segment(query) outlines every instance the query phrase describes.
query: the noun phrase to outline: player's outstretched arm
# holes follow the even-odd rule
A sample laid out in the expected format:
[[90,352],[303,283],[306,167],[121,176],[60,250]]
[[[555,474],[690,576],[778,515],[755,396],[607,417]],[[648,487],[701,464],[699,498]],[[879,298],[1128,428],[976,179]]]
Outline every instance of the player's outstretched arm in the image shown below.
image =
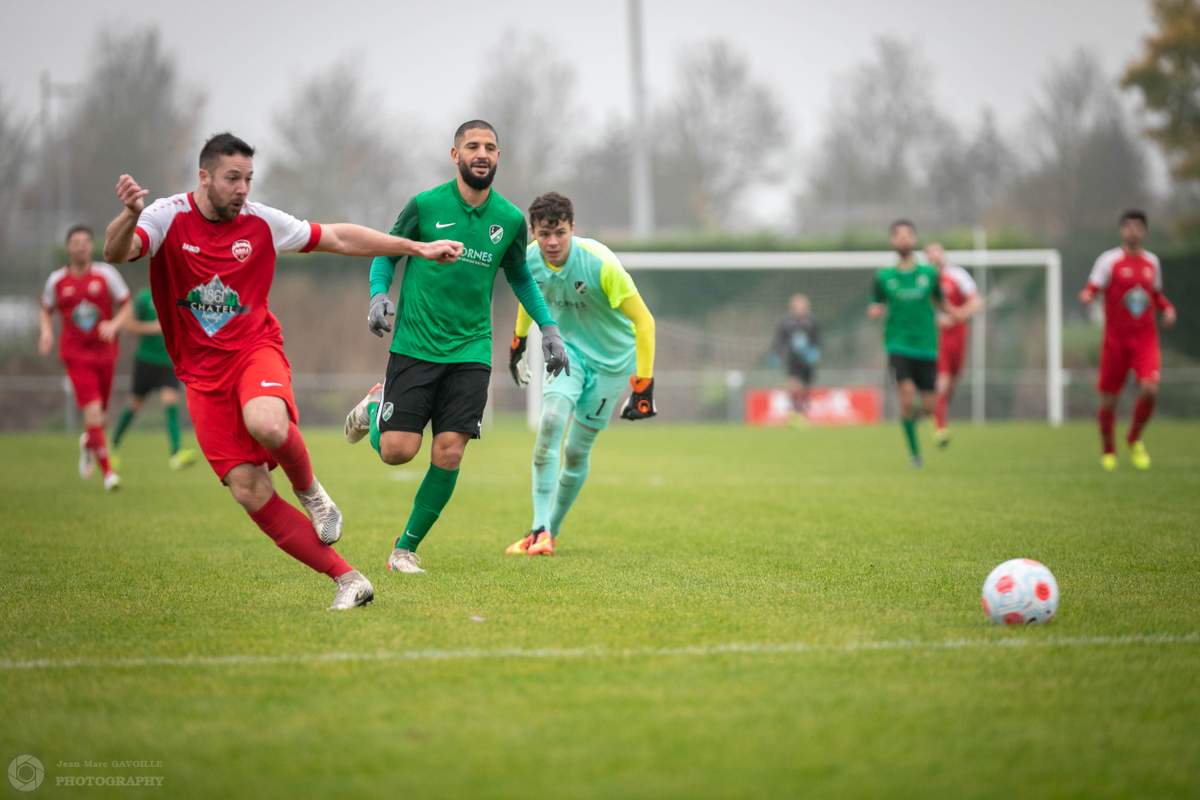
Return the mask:
[[113,264],[118,264],[135,260],[140,257],[142,248],[141,239],[135,236],[138,219],[144,207],[148,190],[144,189],[129,174],[122,174],[116,185],[115,194],[124,207],[106,228],[103,252],[105,260]]
[[321,238],[314,249],[346,256],[379,256],[395,258],[413,256],[445,264],[456,262],[462,251],[462,242],[447,240],[440,240],[432,242],[422,242],[383,233],[367,227],[350,223],[321,224]]

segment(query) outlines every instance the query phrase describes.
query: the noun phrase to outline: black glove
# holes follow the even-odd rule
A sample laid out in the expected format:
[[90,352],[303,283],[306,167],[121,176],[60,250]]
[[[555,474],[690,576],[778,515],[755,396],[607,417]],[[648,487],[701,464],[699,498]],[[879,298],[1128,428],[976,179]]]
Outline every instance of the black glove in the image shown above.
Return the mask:
[[557,325],[549,325],[541,328],[543,354],[546,371],[550,377],[554,377],[564,371],[570,376],[569,360]]
[[385,317],[395,315],[395,306],[385,293],[378,293],[371,297],[367,320],[369,331],[378,337],[382,337],[385,332],[392,332],[392,327]]
[[655,416],[657,412],[653,397],[654,378],[640,378],[635,376],[630,378],[632,392],[621,412],[621,418],[628,420],[636,420],[645,419]]
[[530,380],[524,357],[527,344],[527,337],[521,337],[514,334],[510,347],[509,369],[514,382],[520,387],[526,386]]

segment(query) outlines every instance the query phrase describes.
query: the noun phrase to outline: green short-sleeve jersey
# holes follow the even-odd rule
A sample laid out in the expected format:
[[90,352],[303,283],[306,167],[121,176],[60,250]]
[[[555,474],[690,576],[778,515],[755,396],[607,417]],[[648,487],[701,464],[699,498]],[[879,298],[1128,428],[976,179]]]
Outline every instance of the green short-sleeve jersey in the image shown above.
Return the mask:
[[[461,257],[453,264],[444,264],[409,256],[403,276],[391,352],[437,363],[491,363],[492,296],[497,270],[501,270],[524,304],[527,299],[535,308],[526,307],[539,325],[554,324],[526,266],[527,227],[521,210],[493,189],[483,204],[473,208],[462,197],[454,180],[414,196],[402,210],[390,232],[396,236],[426,242],[444,239],[460,241],[464,247]],[[371,295],[389,291],[398,259],[380,257],[373,260],[370,276]]]
[[886,304],[887,309],[883,332],[885,350],[889,354],[932,360],[938,356],[938,333],[935,304],[942,300],[939,278],[935,268],[927,264],[918,264],[908,270],[893,266],[880,269],[876,273],[873,292],[873,302]]
[[[166,349],[162,334],[141,334],[139,338],[138,346],[135,355],[135,359],[148,363],[165,366],[171,366],[172,362]],[[150,288],[143,288],[135,295],[133,303],[133,312],[136,320],[142,322],[151,322],[157,320],[157,314],[153,304],[152,294]]]

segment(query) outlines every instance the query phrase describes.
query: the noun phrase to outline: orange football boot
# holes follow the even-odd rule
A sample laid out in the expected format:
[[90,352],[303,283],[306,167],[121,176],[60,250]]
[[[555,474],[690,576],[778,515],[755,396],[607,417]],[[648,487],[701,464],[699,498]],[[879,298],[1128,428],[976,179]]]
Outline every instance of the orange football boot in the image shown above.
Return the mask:
[[549,531],[543,530],[537,534],[535,541],[528,548],[526,552],[529,556],[544,555],[554,556],[555,548],[555,539]]
[[532,530],[524,537],[506,548],[505,555],[525,555],[536,540],[538,535],[545,528],[540,528],[536,530]]

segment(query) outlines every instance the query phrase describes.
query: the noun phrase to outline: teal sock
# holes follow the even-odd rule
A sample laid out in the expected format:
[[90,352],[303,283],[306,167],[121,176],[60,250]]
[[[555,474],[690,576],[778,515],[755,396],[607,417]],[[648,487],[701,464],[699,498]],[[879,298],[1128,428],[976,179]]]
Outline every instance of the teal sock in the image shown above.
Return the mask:
[[169,442],[170,455],[173,456],[180,450],[181,440],[177,406],[172,405],[165,408],[166,426]]
[[378,424],[377,412],[380,404],[377,402],[373,402],[368,405],[368,413],[370,422],[369,435],[370,443],[373,449],[380,454],[380,432]]
[[411,551],[415,551],[425,536],[437,520],[453,492],[460,470],[446,470],[431,464],[416,494],[411,514],[406,524],[403,535],[396,540],[396,547]]
[[131,423],[135,414],[134,410],[127,406],[122,412],[112,435],[112,448],[118,447],[121,440]]
[[549,395],[544,398],[538,432],[534,447],[532,461],[532,495],[533,517],[531,529],[549,528],[551,509],[559,476],[560,458],[564,433],[574,407],[571,401],[560,395]]
[[902,418],[902,426],[910,453],[914,457],[920,457],[920,451],[916,433],[917,417],[911,418]]
[[556,537],[560,534],[564,518],[577,498],[588,475],[590,463],[590,453],[599,431],[583,426],[576,421],[571,427],[564,450],[564,463],[559,479],[558,489],[550,517],[549,531]]

